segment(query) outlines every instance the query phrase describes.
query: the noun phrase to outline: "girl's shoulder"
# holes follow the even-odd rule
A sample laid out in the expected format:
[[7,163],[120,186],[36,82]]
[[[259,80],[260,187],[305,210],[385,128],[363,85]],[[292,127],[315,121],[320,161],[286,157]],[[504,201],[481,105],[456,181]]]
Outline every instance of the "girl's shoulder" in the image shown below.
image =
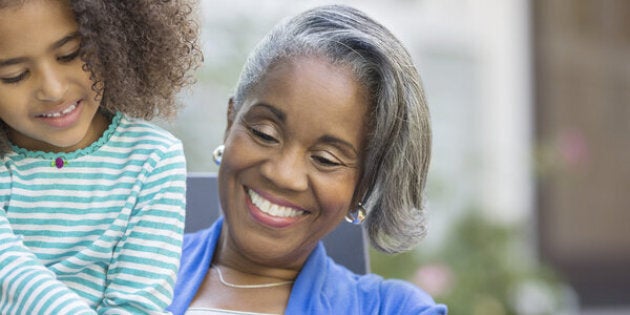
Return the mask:
[[181,144],[181,140],[176,137],[170,132],[154,123],[138,118],[133,118],[123,114],[118,113],[114,118],[118,117],[119,121],[117,123],[116,136],[126,139],[126,141],[133,141],[133,140],[145,142],[153,144],[161,144],[167,147]]

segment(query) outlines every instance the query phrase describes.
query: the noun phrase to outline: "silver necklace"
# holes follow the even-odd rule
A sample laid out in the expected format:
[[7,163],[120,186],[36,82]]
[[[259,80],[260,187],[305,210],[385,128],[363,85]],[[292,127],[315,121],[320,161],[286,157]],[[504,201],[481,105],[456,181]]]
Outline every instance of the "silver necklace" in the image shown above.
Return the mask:
[[247,289],[266,288],[280,286],[290,284],[294,282],[295,281],[285,281],[270,283],[261,284],[247,285],[242,285],[230,283],[226,281],[223,277],[223,275],[221,269],[216,265],[212,265],[211,267],[216,270],[219,277],[219,281],[224,285],[228,287],[243,289]]

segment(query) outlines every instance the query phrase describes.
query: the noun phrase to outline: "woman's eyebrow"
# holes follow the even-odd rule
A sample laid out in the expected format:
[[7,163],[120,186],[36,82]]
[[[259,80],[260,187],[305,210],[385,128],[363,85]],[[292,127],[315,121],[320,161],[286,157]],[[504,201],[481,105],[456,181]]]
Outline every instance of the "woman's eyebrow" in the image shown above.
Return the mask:
[[[349,142],[334,136],[330,135],[324,135],[318,139],[319,141],[325,143],[331,143],[343,148],[354,155],[358,156],[358,152],[357,148]],[[278,120],[282,122],[286,121],[286,114],[282,111],[270,104],[263,102],[258,102],[251,107],[261,107],[271,112]]]
[[259,102],[255,104],[251,107],[260,107],[264,108],[268,110],[279,120],[283,122],[286,121],[286,114],[282,111],[272,105],[263,102]]
[[334,136],[329,135],[325,135],[321,137],[320,137],[319,141],[326,143],[331,143],[343,148],[351,153],[352,153],[356,156],[358,156],[358,152],[354,145],[351,144],[351,143]]

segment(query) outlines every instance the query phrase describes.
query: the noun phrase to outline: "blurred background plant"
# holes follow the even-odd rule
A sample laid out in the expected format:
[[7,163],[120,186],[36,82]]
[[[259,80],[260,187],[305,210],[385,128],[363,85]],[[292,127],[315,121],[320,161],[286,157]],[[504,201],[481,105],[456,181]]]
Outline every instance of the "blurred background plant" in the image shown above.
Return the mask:
[[529,251],[523,249],[523,239],[529,238],[525,227],[493,223],[485,219],[480,211],[472,209],[453,223],[453,232],[437,250],[431,251],[420,248],[416,251],[393,256],[385,255],[374,250],[370,253],[372,270],[388,278],[398,278],[410,281],[423,288],[438,301],[448,305],[450,314],[493,315],[536,315],[573,314],[577,313],[575,297],[571,290],[553,269],[524,254]]

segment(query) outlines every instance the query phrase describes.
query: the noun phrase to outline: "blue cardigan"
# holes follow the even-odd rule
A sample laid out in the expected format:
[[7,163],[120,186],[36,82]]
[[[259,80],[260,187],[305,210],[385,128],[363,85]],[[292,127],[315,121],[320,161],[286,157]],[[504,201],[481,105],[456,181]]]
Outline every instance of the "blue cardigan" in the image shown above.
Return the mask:
[[[429,295],[411,284],[400,280],[386,280],[374,274],[358,275],[339,265],[328,256],[321,241],[310,255],[295,281],[286,310],[286,314],[407,314],[442,315],[447,313],[446,306],[435,303]],[[176,315],[184,315],[209,269],[224,219],[220,218],[210,228],[191,234],[186,234],[184,238],[182,258],[174,293],[174,301],[168,309]]]

